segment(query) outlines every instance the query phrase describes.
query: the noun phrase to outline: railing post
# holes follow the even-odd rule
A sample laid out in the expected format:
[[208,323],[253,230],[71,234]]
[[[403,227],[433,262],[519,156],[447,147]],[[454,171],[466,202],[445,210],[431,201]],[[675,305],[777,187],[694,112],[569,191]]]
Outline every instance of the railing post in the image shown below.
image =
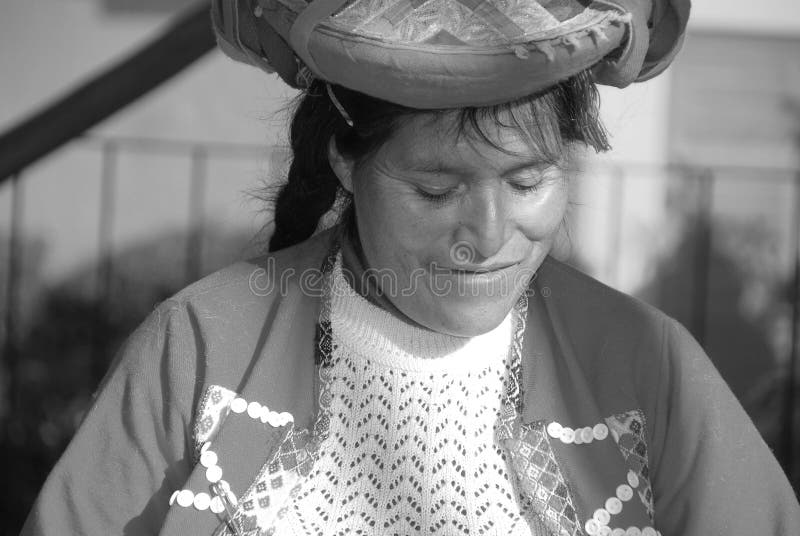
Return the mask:
[[98,236],[98,246],[99,260],[97,265],[96,282],[96,294],[94,316],[92,330],[91,366],[93,386],[97,385],[106,372],[108,360],[107,327],[111,304],[111,300],[113,273],[113,238],[116,203],[116,181],[118,152],[118,145],[113,141],[105,141],[102,146],[102,162],[99,207]]
[[710,271],[711,265],[711,249],[713,245],[713,227],[712,223],[713,213],[713,194],[715,182],[715,177],[711,169],[705,169],[695,177],[698,182],[698,191],[695,220],[697,228],[697,236],[694,255],[695,267],[695,276],[692,300],[691,330],[701,345],[704,345],[706,337]]
[[800,274],[800,173],[795,176],[794,185],[794,204],[792,236],[793,260],[793,279],[790,294],[792,306],[791,343],[787,365],[781,423],[782,421],[779,453],[783,467],[790,479],[794,482],[794,433],[796,402],[796,389],[798,366],[798,338],[800,334]]
[[[8,409],[10,414],[14,414],[19,407],[21,390],[19,383],[19,336],[18,329],[20,316],[22,260],[23,250],[22,245],[23,192],[21,182],[21,175],[17,173],[10,177],[11,195],[10,228],[7,265],[6,296],[4,323],[5,332],[1,365],[5,368],[9,376],[8,387]],[[14,437],[13,430],[9,430],[4,422],[2,427],[3,439],[16,443],[19,438]]]
[[197,280],[200,276],[202,271],[203,243],[205,231],[204,221],[205,217],[205,203],[207,180],[207,162],[208,158],[207,151],[203,146],[198,145],[194,147],[191,153],[191,167],[189,209],[189,234],[186,245],[185,274],[187,282]]
[[614,165],[613,168],[612,182],[610,190],[610,206],[611,216],[609,244],[609,253],[606,264],[606,272],[613,285],[619,285],[619,269],[622,244],[624,198],[625,191],[624,184],[626,177],[624,169],[621,165]]

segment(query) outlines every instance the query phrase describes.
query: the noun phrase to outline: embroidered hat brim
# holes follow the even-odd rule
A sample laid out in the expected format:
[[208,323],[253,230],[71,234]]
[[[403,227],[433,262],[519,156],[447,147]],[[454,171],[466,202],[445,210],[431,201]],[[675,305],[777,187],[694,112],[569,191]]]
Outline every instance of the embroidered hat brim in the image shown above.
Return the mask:
[[569,76],[593,67],[597,82],[620,87],[659,74],[669,64],[680,46],[689,10],[689,0],[426,0],[314,0],[308,4],[301,0],[213,0],[212,16],[221,49],[233,58],[279,74],[292,87],[305,88],[314,77],[412,108],[429,109],[490,105],[510,101],[548,87]]

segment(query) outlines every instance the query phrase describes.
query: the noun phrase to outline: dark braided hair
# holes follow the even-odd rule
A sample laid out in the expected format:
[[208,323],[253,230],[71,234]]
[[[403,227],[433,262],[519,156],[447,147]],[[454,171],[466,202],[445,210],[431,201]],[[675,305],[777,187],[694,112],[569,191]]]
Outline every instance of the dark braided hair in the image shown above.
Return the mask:
[[333,208],[338,198],[344,200],[338,214],[345,230],[355,228],[355,216],[349,194],[340,184],[329,163],[328,146],[332,139],[341,154],[359,165],[386,143],[403,122],[417,115],[437,116],[458,113],[455,135],[476,135],[493,146],[485,125],[520,128],[528,133],[546,157],[559,162],[571,141],[593,147],[598,152],[609,149],[606,133],[599,119],[599,97],[595,86],[588,73],[581,73],[542,92],[513,102],[485,107],[472,107],[449,110],[418,110],[383,101],[339,86],[331,87],[336,97],[352,120],[354,127],[348,124],[327,93],[324,81],[316,81],[300,97],[291,120],[290,141],[292,156],[287,182],[280,187],[277,196],[267,196],[274,199],[274,231],[269,243],[269,251],[276,251],[301,242],[313,235],[321,218]]

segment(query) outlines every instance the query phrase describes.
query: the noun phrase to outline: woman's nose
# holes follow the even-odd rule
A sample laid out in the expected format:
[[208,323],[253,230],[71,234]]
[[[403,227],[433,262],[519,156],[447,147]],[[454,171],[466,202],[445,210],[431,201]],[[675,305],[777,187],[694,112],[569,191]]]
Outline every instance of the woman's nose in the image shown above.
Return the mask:
[[462,218],[458,240],[467,242],[475,251],[475,262],[480,262],[495,255],[501,249],[505,242],[509,216],[503,202],[502,193],[493,187],[478,192],[470,198],[466,206]]

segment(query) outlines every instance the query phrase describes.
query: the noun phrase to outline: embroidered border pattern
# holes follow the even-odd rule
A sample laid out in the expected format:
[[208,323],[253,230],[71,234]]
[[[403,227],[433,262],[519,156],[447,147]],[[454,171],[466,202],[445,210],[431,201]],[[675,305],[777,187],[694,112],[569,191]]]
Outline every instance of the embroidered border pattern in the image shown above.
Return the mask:
[[193,431],[195,460],[199,459],[201,449],[204,443],[210,441],[216,436],[221,424],[225,419],[230,411],[230,404],[236,396],[235,392],[217,385],[210,385],[206,390],[198,406]]
[[539,512],[544,523],[553,534],[576,536],[583,534],[578,518],[574,500],[556,459],[546,431],[544,421],[538,421],[522,427],[520,438],[508,440],[514,470],[523,491],[529,496],[535,511]]
[[642,411],[637,409],[614,415],[605,419],[611,433],[629,468],[634,471],[642,482],[637,491],[639,497],[646,509],[652,523],[654,519],[654,501],[649,476],[648,451],[646,440],[646,422]]

